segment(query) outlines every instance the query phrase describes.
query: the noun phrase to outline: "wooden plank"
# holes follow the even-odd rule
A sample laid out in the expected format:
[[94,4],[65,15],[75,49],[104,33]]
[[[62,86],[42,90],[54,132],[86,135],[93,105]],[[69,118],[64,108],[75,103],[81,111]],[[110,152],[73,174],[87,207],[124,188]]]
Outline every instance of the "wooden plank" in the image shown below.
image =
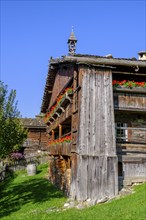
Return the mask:
[[91,69],[90,73],[90,77],[89,86],[90,86],[89,93],[89,129],[88,136],[89,134],[88,140],[89,138],[88,154],[93,155],[94,155],[95,147],[95,71],[92,71]]
[[70,194],[73,199],[78,199],[76,198],[77,192],[77,171],[78,157],[79,157],[76,153],[72,153],[71,156],[71,179],[70,190]]
[[79,119],[80,100],[79,94],[80,92],[80,77],[78,71],[78,69],[75,69],[74,72],[74,77],[73,86],[74,92],[73,96],[72,113],[72,147],[71,151],[74,152],[76,152],[76,146],[78,141]]
[[104,199],[107,195],[107,160],[106,156],[100,156],[99,159],[99,200],[100,200]]
[[77,169],[78,170],[77,175],[76,192],[76,196],[77,200],[83,201],[87,200],[87,180],[88,174],[87,176],[88,172],[88,157],[86,156],[79,156],[79,161]]
[[126,93],[128,92],[123,93],[119,92],[114,92],[114,108],[116,109],[120,109],[127,110],[125,109],[129,110],[128,109],[132,111],[132,110],[138,111],[136,110],[142,111],[146,111],[146,94]]
[[108,196],[113,197],[114,197],[114,195],[118,193],[118,181],[116,177],[115,179],[115,173],[117,173],[117,157],[108,157],[107,160],[107,182]]
[[87,189],[88,195],[87,197],[92,200],[96,202],[99,195],[99,166],[100,168],[99,161],[99,157],[92,156],[90,157],[89,158],[89,163],[88,174],[87,185],[88,183]]
[[83,149],[82,150],[82,154],[89,154],[90,150],[89,151],[90,137],[91,139],[90,134],[90,89],[91,91],[90,86],[90,71],[88,68],[86,75],[86,82],[85,80],[86,86],[86,96],[84,96],[85,102],[86,100],[85,108],[86,112],[85,110],[85,127],[83,133],[85,130],[85,138],[84,142],[85,144]]
[[[105,126],[106,131],[105,134],[106,135],[105,137],[107,142],[108,150],[107,148],[108,154],[109,155],[114,155],[116,154],[115,137],[115,129],[114,120],[115,122],[114,115],[113,98],[113,90],[111,84],[112,86],[112,79],[111,74],[110,72],[106,72],[105,75],[105,80],[106,84],[103,86],[105,87],[107,100],[106,101],[105,106],[108,105],[108,107],[106,107],[106,111],[105,116],[106,117]],[[110,118],[109,116],[110,114]]]
[[128,179],[130,177],[145,177],[146,179],[146,162],[140,163],[133,163],[135,162],[131,163],[133,162],[130,163],[126,162],[128,163],[124,163],[124,167],[125,179]]
[[84,76],[82,84],[81,102],[80,114],[80,118],[79,133],[78,132],[79,136],[79,141],[78,148],[77,150],[79,154],[82,154],[84,150],[85,146],[85,141],[84,143],[86,134],[84,131],[86,124],[86,118],[85,120],[86,114],[86,105],[87,107],[86,101],[86,97],[85,99],[87,90],[86,85],[86,79],[87,75],[85,73]]
[[101,107],[100,109],[102,98],[101,100],[102,93],[101,82],[100,84],[101,78],[101,74],[99,72],[95,74],[95,78],[96,82],[95,91],[96,96],[95,97],[95,113],[96,111],[95,120],[95,144],[96,142],[95,149],[95,155],[99,155],[100,154],[101,138],[98,137],[101,137],[102,128],[101,117],[100,118],[101,112]]

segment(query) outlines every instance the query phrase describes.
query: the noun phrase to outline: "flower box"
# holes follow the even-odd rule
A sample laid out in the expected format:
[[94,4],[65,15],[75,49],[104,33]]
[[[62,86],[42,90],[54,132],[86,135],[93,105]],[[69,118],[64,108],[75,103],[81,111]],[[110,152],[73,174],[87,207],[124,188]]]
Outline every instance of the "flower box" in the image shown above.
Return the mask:
[[129,89],[138,88],[146,88],[146,82],[137,82],[133,80],[134,81],[126,80],[119,81],[117,80],[113,80],[113,82],[112,83],[114,88],[120,87],[131,88]]
[[146,93],[146,82],[137,82],[133,80],[133,81],[126,80],[120,81],[116,80],[112,80],[114,81],[112,82],[114,91],[133,93]]
[[142,87],[138,87],[128,88],[123,86],[119,86],[119,87],[112,88],[114,89],[114,91],[120,92],[135,93],[146,93],[146,88]]
[[72,139],[71,135],[68,135],[59,139],[53,140],[48,142],[48,146],[56,146],[57,145],[66,143],[70,143]]

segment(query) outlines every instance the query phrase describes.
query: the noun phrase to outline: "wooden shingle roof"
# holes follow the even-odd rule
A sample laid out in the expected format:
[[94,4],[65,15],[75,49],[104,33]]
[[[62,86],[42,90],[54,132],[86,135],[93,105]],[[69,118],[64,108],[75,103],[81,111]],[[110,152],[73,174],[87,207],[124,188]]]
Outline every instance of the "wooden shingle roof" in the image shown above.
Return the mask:
[[20,119],[22,123],[25,128],[46,128],[46,126],[43,119],[41,118],[22,118]]

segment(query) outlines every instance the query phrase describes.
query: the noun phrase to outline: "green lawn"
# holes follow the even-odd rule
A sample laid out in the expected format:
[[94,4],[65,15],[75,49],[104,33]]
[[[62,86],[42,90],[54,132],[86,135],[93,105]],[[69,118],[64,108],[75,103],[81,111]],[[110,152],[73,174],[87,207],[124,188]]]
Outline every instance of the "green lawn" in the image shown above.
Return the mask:
[[134,188],[135,192],[132,194],[119,199],[116,199],[110,202],[103,204],[98,204],[89,208],[84,209],[80,210],[76,209],[69,209],[65,211],[63,205],[68,200],[64,196],[62,192],[58,190],[48,182],[47,178],[47,164],[39,165],[37,174],[34,176],[28,177],[25,171],[18,172],[13,175],[7,179],[4,183],[0,183],[0,219],[3,220],[146,220],[146,184],[139,185]]

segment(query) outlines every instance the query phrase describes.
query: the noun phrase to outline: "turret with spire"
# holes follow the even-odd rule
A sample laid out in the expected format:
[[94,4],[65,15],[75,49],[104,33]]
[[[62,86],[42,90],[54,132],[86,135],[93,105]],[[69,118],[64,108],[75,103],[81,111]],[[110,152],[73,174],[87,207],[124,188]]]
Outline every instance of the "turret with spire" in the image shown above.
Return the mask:
[[72,26],[72,31],[69,38],[67,44],[68,42],[68,47],[69,51],[68,54],[70,55],[74,55],[76,50],[76,46],[77,40],[74,33],[73,28]]

